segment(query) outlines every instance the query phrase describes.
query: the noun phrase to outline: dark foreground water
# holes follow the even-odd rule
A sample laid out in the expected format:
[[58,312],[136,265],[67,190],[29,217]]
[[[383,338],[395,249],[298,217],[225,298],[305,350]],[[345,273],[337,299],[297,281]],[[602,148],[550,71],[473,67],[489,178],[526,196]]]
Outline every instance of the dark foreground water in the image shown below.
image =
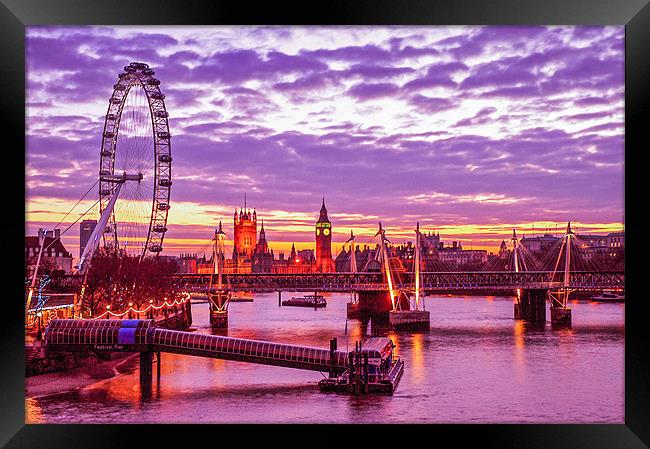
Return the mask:
[[[315,372],[163,353],[161,383],[154,386],[153,398],[143,402],[139,391],[137,357],[129,361],[129,372],[75,391],[26,400],[26,422],[58,423],[371,423],[375,422],[464,423],[624,423],[624,305],[573,301],[573,326],[572,330],[552,331],[549,323],[543,328],[532,329],[513,319],[513,298],[437,296],[426,298],[426,307],[431,313],[431,330],[427,333],[390,333],[399,356],[405,361],[405,372],[394,395],[360,398],[320,393],[317,384],[323,375]],[[360,323],[352,320],[346,323],[345,310],[349,295],[331,294],[326,309],[277,307],[277,294],[256,294],[254,302],[229,304],[230,336],[326,347],[331,337],[338,337],[339,349],[353,348],[362,331]],[[194,304],[193,309],[193,332],[210,333],[207,304]]]

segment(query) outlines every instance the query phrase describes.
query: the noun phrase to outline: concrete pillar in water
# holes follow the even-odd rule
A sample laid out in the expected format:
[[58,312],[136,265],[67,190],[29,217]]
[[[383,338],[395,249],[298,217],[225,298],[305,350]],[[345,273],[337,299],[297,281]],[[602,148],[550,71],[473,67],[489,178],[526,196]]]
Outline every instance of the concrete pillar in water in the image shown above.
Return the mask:
[[156,354],[157,364],[157,385],[160,386],[161,370],[161,353],[159,350]]
[[347,318],[350,319],[359,319],[360,317],[360,308],[359,303],[353,303],[349,302],[348,304],[347,302]]
[[571,327],[572,317],[571,313],[571,309],[567,308],[552,306],[550,309],[551,319],[551,323],[552,327],[560,328],[561,327]]
[[228,328],[228,312],[225,310],[221,311],[215,310],[210,310],[210,320],[212,328]]
[[153,363],[153,351],[145,351],[140,353],[140,387],[142,392],[145,393],[151,390],[153,371],[152,373]]
[[392,310],[392,305],[389,292],[387,291],[363,291],[359,293],[359,300],[360,310],[364,310],[372,312],[387,312]]
[[514,313],[515,319],[522,319],[534,323],[545,323],[546,319],[546,307],[547,289],[526,289],[521,291],[520,303],[514,305]]
[[282,299],[282,292],[280,291],[278,291],[278,306],[281,307],[282,303],[281,305]]
[[218,292],[214,295],[218,298],[213,298],[210,302],[210,321],[212,329],[220,329],[228,327],[228,312],[225,307],[221,310],[217,309],[217,307],[213,304],[213,300],[222,308],[226,303],[226,293],[222,292]]
[[330,340],[330,366],[329,377],[331,378],[336,377],[336,373],[334,369],[334,362],[335,364],[334,354],[337,349],[337,340],[338,339],[334,338]]
[[397,310],[389,312],[389,328],[396,330],[428,330],[430,327],[430,315],[429,311],[419,310]]

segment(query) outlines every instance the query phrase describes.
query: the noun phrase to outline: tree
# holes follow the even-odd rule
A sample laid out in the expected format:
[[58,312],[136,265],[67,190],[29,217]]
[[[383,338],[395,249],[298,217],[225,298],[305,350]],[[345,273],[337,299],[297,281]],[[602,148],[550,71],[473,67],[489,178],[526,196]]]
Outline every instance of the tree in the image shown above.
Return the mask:
[[82,314],[89,316],[96,316],[104,312],[108,305],[113,312],[122,312],[128,310],[131,304],[134,309],[143,310],[151,303],[158,305],[164,303],[166,299],[170,301],[176,299],[180,290],[173,281],[172,277],[177,271],[177,265],[170,261],[156,256],[142,258],[129,256],[124,253],[118,253],[101,248],[93,257],[87,273],[85,288],[82,300]]

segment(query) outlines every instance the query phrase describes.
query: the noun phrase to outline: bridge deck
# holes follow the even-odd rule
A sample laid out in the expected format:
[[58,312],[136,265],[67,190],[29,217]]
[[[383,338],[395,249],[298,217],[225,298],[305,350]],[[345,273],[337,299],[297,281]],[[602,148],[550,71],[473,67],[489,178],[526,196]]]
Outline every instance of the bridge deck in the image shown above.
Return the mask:
[[50,323],[45,332],[45,342],[49,348],[67,350],[91,349],[118,350],[138,352],[147,351],[157,351],[263,364],[318,371],[333,371],[339,374],[347,369],[348,355],[346,351],[333,351],[331,358],[329,349],[284,344],[272,342],[219,336],[155,328],[152,320],[69,320],[57,319]]
[[[363,291],[380,291],[389,289],[383,273],[375,272],[347,273],[268,274],[262,273],[238,274],[223,274],[223,285],[233,290],[262,291],[284,291],[301,292],[305,291],[338,292]],[[511,291],[518,288],[527,289],[550,289],[564,287],[564,272],[530,271],[526,272],[422,272],[421,287],[424,291],[492,290],[497,291]],[[625,284],[624,272],[571,272],[568,288],[580,290],[589,290],[619,288],[624,288]],[[211,274],[185,274],[174,276],[177,280],[188,288],[197,287],[206,287],[209,283]],[[397,288],[414,288],[414,274],[410,272],[399,272],[394,280]]]
[[[228,289],[248,291],[280,291],[295,292],[316,291],[325,292],[384,291],[388,289],[387,282],[382,272],[341,272],[332,273],[279,274],[275,273],[223,273],[223,283]],[[426,291],[451,291],[472,290],[512,291],[517,288],[527,289],[552,288],[564,287],[564,272],[540,271],[508,272],[422,272],[421,288]],[[571,273],[568,288],[583,290],[620,289],[625,287],[625,272],[576,271]],[[180,274],[173,277],[186,288],[205,288],[209,285],[211,274]],[[397,272],[394,281],[398,288],[414,288],[414,274],[410,272]],[[68,275],[63,278],[59,287],[63,289],[80,288],[82,276],[76,275]],[[213,284],[217,281],[214,277]]]

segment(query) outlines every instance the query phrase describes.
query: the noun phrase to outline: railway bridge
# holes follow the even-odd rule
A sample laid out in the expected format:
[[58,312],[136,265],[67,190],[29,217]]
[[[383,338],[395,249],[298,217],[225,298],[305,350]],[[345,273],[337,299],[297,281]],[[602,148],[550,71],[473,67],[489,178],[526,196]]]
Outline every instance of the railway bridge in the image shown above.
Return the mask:
[[[303,292],[308,291],[331,292],[360,292],[389,291],[389,285],[384,272],[365,272],[343,273],[274,274],[260,273],[236,274],[222,274],[222,283],[230,289],[255,292],[272,291]],[[528,271],[512,272],[421,272],[421,289],[426,292],[441,291],[481,290],[504,291],[512,291],[518,289],[548,289],[565,287],[564,272],[542,271]],[[624,272],[575,271],[570,273],[569,283],[565,286],[575,290],[592,290],[624,288],[625,280]],[[216,284],[215,274],[180,274],[175,277],[181,285],[200,290],[204,289],[211,284]],[[395,287],[414,285],[414,272],[403,272],[395,275]]]

